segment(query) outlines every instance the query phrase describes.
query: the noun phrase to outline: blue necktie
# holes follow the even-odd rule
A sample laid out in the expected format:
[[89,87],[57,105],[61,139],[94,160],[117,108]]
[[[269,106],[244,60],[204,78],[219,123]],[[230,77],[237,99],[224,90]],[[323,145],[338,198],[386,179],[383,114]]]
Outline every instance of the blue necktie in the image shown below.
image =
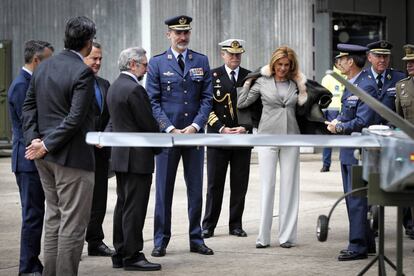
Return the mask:
[[98,84],[96,80],[95,81],[94,85],[95,91],[95,97],[98,105],[100,109],[101,112],[102,110],[102,95]]

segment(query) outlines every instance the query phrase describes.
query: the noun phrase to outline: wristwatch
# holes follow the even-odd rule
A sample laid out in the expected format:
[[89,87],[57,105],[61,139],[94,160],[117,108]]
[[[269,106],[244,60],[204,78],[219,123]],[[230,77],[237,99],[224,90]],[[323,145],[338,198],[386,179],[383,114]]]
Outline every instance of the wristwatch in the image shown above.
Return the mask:
[[344,129],[342,125],[340,124],[336,124],[335,128],[335,132],[338,133],[343,133]]

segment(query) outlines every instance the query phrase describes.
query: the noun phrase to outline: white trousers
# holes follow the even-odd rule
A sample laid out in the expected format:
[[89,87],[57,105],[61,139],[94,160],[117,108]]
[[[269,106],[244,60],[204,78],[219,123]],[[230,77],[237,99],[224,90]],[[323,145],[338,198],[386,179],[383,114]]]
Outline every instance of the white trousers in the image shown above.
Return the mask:
[[275,190],[277,166],[279,160],[280,168],[280,185],[279,208],[279,244],[289,242],[295,244],[297,241],[297,224],[299,204],[299,188],[300,170],[299,147],[258,147],[259,168],[261,181],[261,214],[259,234],[256,241],[257,244],[266,245],[270,244],[271,231],[273,215]]

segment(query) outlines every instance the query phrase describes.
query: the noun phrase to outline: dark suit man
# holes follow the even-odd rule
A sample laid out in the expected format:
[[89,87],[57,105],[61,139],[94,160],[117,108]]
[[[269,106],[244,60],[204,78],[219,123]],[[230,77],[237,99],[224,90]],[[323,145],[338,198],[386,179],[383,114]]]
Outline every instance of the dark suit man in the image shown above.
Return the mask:
[[[125,270],[139,270],[148,271],[161,269],[161,265],[148,262],[142,252],[143,246],[143,231],[152,180],[152,174],[154,170],[154,157],[155,149],[145,148],[113,147],[112,152],[112,160],[111,165],[117,179],[117,200],[114,213],[114,225],[113,240],[116,253],[112,256],[113,268],[119,268],[124,267]],[[121,73],[109,89],[107,97],[108,108],[111,118],[111,131],[118,132],[159,132],[158,125],[152,114],[150,102],[145,90],[139,82],[147,71],[147,61],[145,49],[134,47],[122,50],[118,62]]]
[[[111,148],[95,146],[94,150],[95,158],[95,181],[90,219],[86,233],[86,240],[88,243],[88,256],[111,256],[114,252],[103,242],[104,234],[102,226],[106,211],[108,183],[108,175],[110,152]],[[95,76],[94,86],[95,96],[95,131],[104,131],[109,121],[109,114],[106,99],[107,91],[110,85],[108,81],[102,78],[97,75],[101,67],[102,55],[102,49],[100,44],[96,42],[93,42],[93,46],[90,54],[86,57],[84,59],[85,64],[91,68]]]
[[[367,57],[369,62],[371,63],[371,67],[366,69],[368,72],[370,77],[376,81],[378,88],[378,92],[377,99],[389,108],[395,112],[395,101],[396,95],[395,86],[398,81],[405,78],[405,74],[396,70],[389,68],[392,45],[389,41],[380,40],[369,44],[367,46],[369,49]],[[387,124],[388,122],[378,114],[376,112],[374,122],[376,124]]]
[[[231,190],[230,199],[229,234],[241,237],[248,237],[242,226],[242,217],[244,209],[245,197],[248,186],[250,166],[251,148],[229,148],[207,147],[207,172],[208,184],[205,213],[203,221],[203,237],[206,238],[212,237],[220,215],[227,169],[230,164],[230,188]],[[208,120],[207,132],[212,133],[235,134],[244,134],[252,131],[252,125],[242,125],[238,120],[237,99],[237,92],[236,87],[241,87],[244,79],[250,71],[240,67],[241,60],[241,56],[245,51],[242,45],[245,41],[237,39],[229,39],[220,43],[221,49],[221,55],[225,64],[212,70],[213,82],[213,107]]]
[[[349,221],[349,244],[347,248],[339,252],[338,261],[349,261],[367,258],[367,253],[375,253],[375,242],[373,234],[367,221],[367,212],[368,206],[366,197],[362,197],[351,195],[346,198],[346,203]],[[375,115],[375,112],[371,109],[356,96],[345,88],[341,101],[342,102],[341,111],[337,118],[330,122],[327,127],[330,132],[349,135],[353,132],[360,132],[363,128],[373,124]],[[365,63],[367,48],[362,46],[349,44],[338,44],[338,49],[341,53],[335,58],[338,58],[338,67],[342,74],[346,75],[349,81],[374,97],[377,95],[377,86],[374,80],[370,78],[368,72],[362,69]],[[357,160],[354,156],[354,148],[340,148],[340,154],[341,170],[343,183],[344,193],[352,191],[351,174],[352,166],[358,164]]]
[[[201,133],[211,110],[212,90],[209,64],[206,56],[188,49],[192,18],[184,15],[168,19],[164,22],[168,26],[167,37],[171,42],[171,46],[165,53],[152,57],[149,63],[149,70],[147,80],[147,92],[150,97],[154,116],[158,122],[160,130],[164,132],[185,134],[194,133]],[[176,173],[179,162],[182,156],[187,190],[189,225],[190,251],[206,255],[212,255],[213,251],[204,244],[201,231],[202,194],[204,154],[204,147],[185,147],[181,148],[166,148],[156,158],[156,203],[154,219],[154,248],[152,252],[152,256],[160,257],[164,256],[171,237],[171,209]]]
[[12,124],[13,137],[12,158],[12,170],[15,174],[20,195],[22,210],[22,222],[20,252],[19,274],[24,275],[27,273],[36,273],[41,274],[43,270],[43,266],[38,257],[40,253],[40,248],[44,215],[44,194],[36,167],[34,161],[28,160],[24,157],[25,149],[21,117],[23,104],[26,94],[33,72],[41,61],[51,56],[53,52],[53,48],[49,43],[41,41],[30,40],[25,43],[24,55],[25,63],[16,79],[12,83],[8,92],[8,102],[10,117]]
[[96,31],[94,22],[85,17],[77,17],[67,20],[64,43],[65,50],[41,63],[34,73],[31,82],[23,107],[23,128],[27,146],[25,158],[34,159],[40,175],[47,205],[45,219],[44,248],[44,268],[43,275],[76,275],[77,273],[85,237],[85,231],[89,221],[94,181],[94,174],[95,164],[93,147],[86,144],[85,138],[87,131],[94,131],[93,86],[94,76],[92,70],[83,62],[83,58],[90,53],[94,36]]

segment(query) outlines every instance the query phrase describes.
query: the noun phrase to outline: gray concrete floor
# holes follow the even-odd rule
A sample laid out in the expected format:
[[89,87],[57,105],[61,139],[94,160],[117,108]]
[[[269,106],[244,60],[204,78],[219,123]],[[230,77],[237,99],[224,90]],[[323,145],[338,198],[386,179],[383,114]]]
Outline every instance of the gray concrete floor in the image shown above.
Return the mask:
[[[328,214],[331,206],[342,193],[342,188],[339,164],[336,153],[330,173],[319,173],[321,165],[320,154],[301,154],[301,194],[298,227],[298,246],[290,249],[282,249],[277,242],[278,217],[274,218],[272,242],[270,248],[262,249],[255,249],[255,240],[258,232],[260,205],[260,187],[257,163],[251,165],[251,174],[243,222],[244,228],[248,234],[248,238],[240,238],[228,235],[229,193],[228,185],[226,185],[222,212],[214,237],[206,240],[206,244],[216,252],[214,256],[204,256],[189,252],[186,190],[181,167],[177,177],[173,206],[172,229],[172,238],[165,257],[156,259],[150,256],[153,245],[152,240],[155,187],[152,188],[144,234],[145,242],[144,252],[149,260],[162,263],[162,271],[149,273],[112,270],[110,258],[87,256],[85,244],[79,271],[81,275],[209,275],[355,275],[372,259],[349,262],[337,262],[338,251],[346,247],[348,234],[348,222],[344,202],[338,206],[331,219],[329,237],[325,243],[318,242],[315,235],[317,217],[321,214]],[[17,275],[18,267],[20,223],[21,225],[19,195],[14,176],[10,170],[10,158],[0,158],[0,275]],[[386,207],[386,250],[386,255],[395,262],[396,207]],[[111,178],[109,186],[108,209],[104,224],[105,242],[112,246],[112,232],[113,212],[116,199],[115,178]],[[404,237],[404,275],[414,275],[414,241]],[[377,264],[365,275],[377,275]],[[275,215],[277,215],[278,190],[275,199]],[[396,274],[386,265],[388,274]]]

